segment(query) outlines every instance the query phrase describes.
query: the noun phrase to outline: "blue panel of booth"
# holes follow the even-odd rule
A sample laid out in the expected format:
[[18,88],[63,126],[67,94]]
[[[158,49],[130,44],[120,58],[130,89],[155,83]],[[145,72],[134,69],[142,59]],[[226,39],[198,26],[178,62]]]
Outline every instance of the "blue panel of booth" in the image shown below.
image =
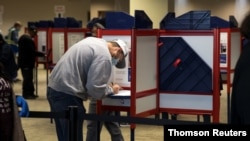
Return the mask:
[[159,68],[160,84],[160,90],[164,91],[187,92],[197,92],[212,93],[212,70],[192,48],[180,37],[160,37],[160,42],[164,43],[160,48]]
[[169,12],[163,19],[160,23],[160,29],[173,30],[209,30],[215,28],[227,28],[238,27],[238,23],[234,16],[229,16],[229,20],[227,21],[219,17],[215,16],[209,16],[211,15],[209,10],[204,10],[206,11],[190,11],[180,16],[176,17],[174,12]]
[[151,20],[143,10],[135,10],[135,28],[138,29],[152,29],[153,27],[153,22]]
[[216,16],[212,16],[211,19],[211,28],[229,28],[236,27],[234,28],[238,27],[238,24],[235,18],[233,17],[235,16],[230,16],[229,19],[229,21],[227,21],[221,18]]
[[67,19],[65,18],[54,18],[54,27],[57,28],[66,28],[67,26]]
[[81,28],[82,26],[82,21],[79,21],[72,17],[68,17],[66,18],[67,22],[67,27],[70,28]]
[[107,12],[105,18],[106,28],[109,29],[129,29],[134,28],[135,23],[134,19],[135,18],[130,15],[124,12]]
[[210,18],[211,12],[208,10],[204,10],[206,11],[190,11],[180,16],[175,18],[175,14],[173,13],[171,13],[167,14],[161,22],[160,25],[160,29],[177,30],[207,30],[211,28],[210,25]]
[[45,20],[41,20],[38,22],[38,26],[36,27],[41,28],[45,28],[54,27],[54,22],[53,21]]

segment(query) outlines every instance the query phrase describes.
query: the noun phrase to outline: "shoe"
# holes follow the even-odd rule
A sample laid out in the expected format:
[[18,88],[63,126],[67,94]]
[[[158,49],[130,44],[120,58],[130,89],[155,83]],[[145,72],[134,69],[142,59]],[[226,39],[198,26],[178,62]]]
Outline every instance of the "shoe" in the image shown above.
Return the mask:
[[171,114],[171,120],[177,120],[177,114]]
[[120,125],[120,127],[127,127],[131,125],[129,123],[121,122]]
[[39,97],[36,95],[29,95],[27,96],[22,96],[26,99],[35,99]]
[[20,82],[22,80],[18,78],[14,78],[13,81],[15,83]]

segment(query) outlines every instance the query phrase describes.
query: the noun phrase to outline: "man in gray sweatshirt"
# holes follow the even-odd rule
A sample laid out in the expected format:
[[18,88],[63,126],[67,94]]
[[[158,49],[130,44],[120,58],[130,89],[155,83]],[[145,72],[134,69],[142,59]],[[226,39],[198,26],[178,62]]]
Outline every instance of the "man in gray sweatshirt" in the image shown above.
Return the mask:
[[[97,141],[98,139],[98,133],[99,135],[101,131],[103,126],[107,129],[110,135],[111,139],[111,141],[124,141],[124,140],[120,127],[119,122],[100,122],[100,131],[97,131],[97,121],[91,120],[87,120],[87,126],[86,141]],[[93,98],[89,98],[89,102],[88,111],[89,114],[96,114],[97,104],[97,100]],[[105,28],[101,23],[97,22],[91,27],[90,28],[91,33],[88,33],[89,36],[96,37],[98,29],[105,29]],[[123,62],[125,61],[119,61],[115,66],[116,68],[121,69],[125,68],[126,66],[127,65]],[[106,115],[110,115],[112,116],[116,115],[115,111],[102,111],[102,114]],[[113,82],[111,82],[112,78],[110,78],[110,84],[113,84]]]
[[[107,41],[103,39],[93,37],[89,37],[82,40],[70,47],[60,59],[55,66],[50,74],[47,92],[47,96],[50,106],[52,112],[62,112],[66,110],[69,106],[78,106],[78,110],[77,137],[78,141],[83,141],[83,117],[86,111],[83,104],[83,100],[85,100],[90,97],[100,100],[110,94],[117,94],[121,87],[118,85],[109,85],[108,81],[110,79],[112,70],[112,66],[117,64],[119,62],[125,62],[124,60],[128,53],[128,48],[125,42],[119,39],[111,41]],[[67,120],[55,118],[55,122],[58,140],[59,141],[68,141],[68,125]]]

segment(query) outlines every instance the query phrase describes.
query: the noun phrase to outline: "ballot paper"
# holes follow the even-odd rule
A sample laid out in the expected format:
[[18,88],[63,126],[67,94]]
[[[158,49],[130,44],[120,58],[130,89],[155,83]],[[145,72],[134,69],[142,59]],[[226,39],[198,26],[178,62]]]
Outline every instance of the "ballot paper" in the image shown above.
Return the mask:
[[120,90],[118,94],[113,94],[109,96],[112,98],[130,98],[131,92],[130,90]]

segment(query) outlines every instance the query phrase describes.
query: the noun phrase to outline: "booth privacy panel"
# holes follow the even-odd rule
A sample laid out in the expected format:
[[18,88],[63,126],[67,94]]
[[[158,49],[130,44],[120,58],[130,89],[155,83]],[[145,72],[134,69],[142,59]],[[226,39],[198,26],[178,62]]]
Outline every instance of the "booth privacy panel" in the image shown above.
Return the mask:
[[211,95],[197,95],[185,93],[177,93],[179,94],[173,93],[160,93],[160,99],[159,97],[160,103],[160,107],[163,108],[183,109],[188,110],[213,110],[213,96]]
[[212,70],[209,66],[192,48],[187,42],[180,37],[160,37],[160,41],[164,44],[160,47],[159,56],[159,73],[160,79],[159,77],[160,82],[159,86],[161,91],[165,91],[186,92],[197,92],[212,93]]
[[53,32],[52,35],[52,42],[53,50],[52,48],[53,62],[51,63],[56,64],[64,53],[65,51],[65,43],[64,32]]
[[156,67],[157,59],[157,50],[156,46],[157,40],[158,38],[155,36],[138,36],[136,42],[136,87],[136,92],[139,92],[157,88],[157,82],[156,84],[157,78],[157,71]]

